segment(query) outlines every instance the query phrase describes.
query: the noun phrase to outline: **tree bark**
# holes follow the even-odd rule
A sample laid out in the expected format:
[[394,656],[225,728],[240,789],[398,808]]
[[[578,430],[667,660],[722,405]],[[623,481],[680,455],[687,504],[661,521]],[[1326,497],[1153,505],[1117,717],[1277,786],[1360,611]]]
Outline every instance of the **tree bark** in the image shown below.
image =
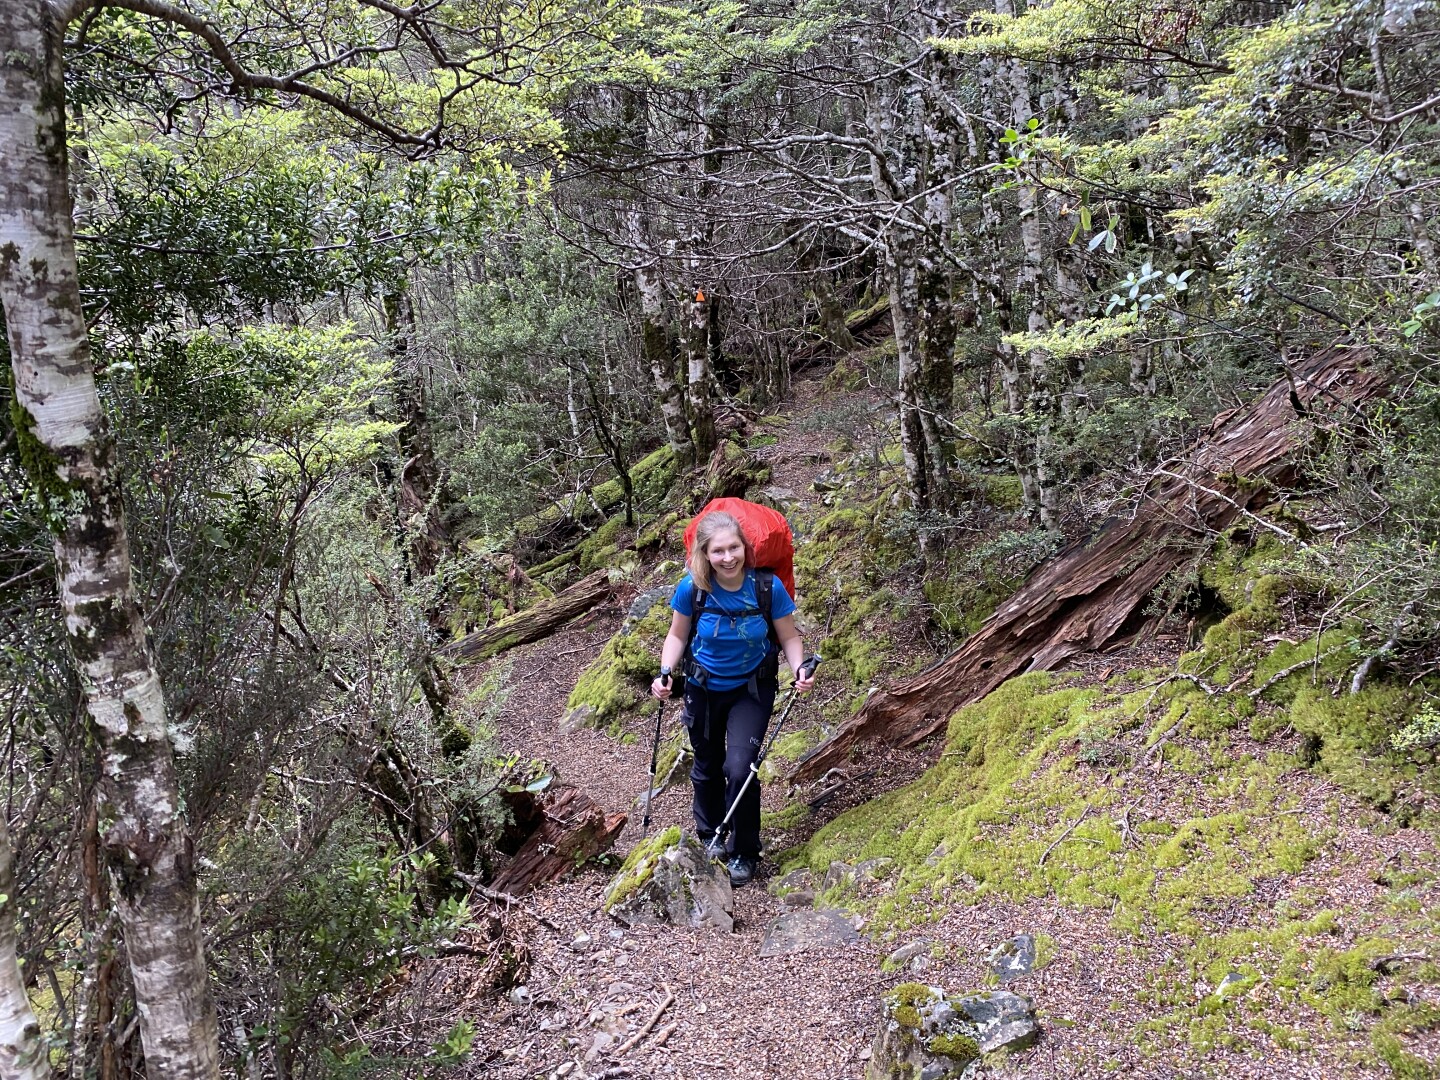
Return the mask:
[[538,826],[490,885],[497,891],[518,895],[537,885],[557,878],[610,847],[629,819],[625,813],[608,814],[582,790],[568,786],[558,786],[542,800],[543,815]]
[[[1275,487],[1294,480],[1293,455],[1302,443],[1289,379],[1281,379],[1250,407],[1219,419],[1185,464],[1168,474],[1155,473],[1131,520],[1110,522],[1090,542],[1072,547],[1041,568],[953,654],[893,689],[873,694],[857,714],[799,764],[791,780],[804,783],[843,763],[860,741],[877,739],[896,746],[913,746],[941,730],[958,707],[979,700],[1010,677],[1034,670],[1053,670],[1078,653],[1099,649],[1140,632],[1146,623],[1145,606],[1152,589],[1194,553],[1193,537],[1210,537],[1267,501]],[[1319,354],[1295,374],[1294,393],[1303,406],[1358,402],[1383,392],[1387,382],[1383,371],[1362,366],[1371,359],[1367,350],[1336,348]],[[1176,543],[1177,532],[1192,543]]]
[[0,813],[0,1078],[7,1080],[44,1080],[51,1075],[46,1047],[38,1020],[29,1003],[18,959],[18,944],[15,914],[15,888],[12,851],[7,820]]
[[606,599],[614,590],[606,571],[600,571],[584,579],[553,597],[517,614],[469,635],[441,649],[440,654],[455,659],[486,659],[510,648],[546,637],[572,619]]
[[68,636],[103,766],[98,793],[108,865],[134,983],[148,1076],[155,1080],[219,1077],[216,1016],[207,984],[191,838],[183,815],[160,681],[132,584],[130,552],[112,439],[97,394],[78,284],[67,170],[62,47],[63,31],[50,4],[5,0],[0,5],[0,144],[6,148],[6,168],[0,184],[0,285],[13,363],[15,425],[28,476],[52,507],[55,556]]

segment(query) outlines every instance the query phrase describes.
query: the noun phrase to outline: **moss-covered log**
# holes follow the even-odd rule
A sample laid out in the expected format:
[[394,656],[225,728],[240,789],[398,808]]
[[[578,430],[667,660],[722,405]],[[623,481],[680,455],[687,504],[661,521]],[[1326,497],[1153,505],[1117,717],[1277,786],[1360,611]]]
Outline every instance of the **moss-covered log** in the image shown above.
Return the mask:
[[1247,408],[1219,417],[1185,464],[1156,471],[1132,517],[1109,522],[1091,541],[1074,546],[1044,566],[962,646],[945,659],[894,688],[873,694],[859,712],[798,766],[792,779],[804,783],[845,761],[856,744],[873,739],[909,747],[940,731],[956,709],[981,698],[1011,677],[1027,671],[1054,670],[1072,656],[1123,640],[1145,628],[1147,599],[1159,583],[1192,556],[1195,536],[1212,536],[1267,502],[1279,487],[1294,480],[1294,453],[1308,438],[1310,410],[1354,403],[1379,394],[1387,384],[1384,373],[1366,365],[1372,358],[1367,350],[1338,348],[1322,352]]
[[583,579],[552,598],[465,637],[441,649],[441,654],[455,660],[486,659],[510,648],[546,637],[577,616],[591,609],[611,595],[613,588],[607,572],[601,571]]

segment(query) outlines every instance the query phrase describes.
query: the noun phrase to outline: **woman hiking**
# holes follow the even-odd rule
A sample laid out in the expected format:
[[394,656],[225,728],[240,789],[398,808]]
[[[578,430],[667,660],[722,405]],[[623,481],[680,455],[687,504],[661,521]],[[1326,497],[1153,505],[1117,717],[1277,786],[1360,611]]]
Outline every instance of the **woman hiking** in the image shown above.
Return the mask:
[[[778,650],[796,673],[795,690],[806,695],[813,686],[813,669],[803,670],[803,643],[793,618],[795,602],[775,575],[755,569],[753,550],[735,516],[715,510],[701,517],[688,558],[689,573],[680,580],[672,600],[672,623],[662,648],[660,675],[652,682],[652,694],[663,701],[672,696],[672,674],[684,659],[684,705],[682,716],[695,756],[692,770],[693,812],[698,839],[708,847],[743,786],[762,745],[778,691]],[[734,812],[727,864],[732,884],[740,887],[754,878],[760,856],[760,794],[758,783],[750,783]],[[768,622],[761,607],[760,591],[767,587],[761,575],[769,582],[770,616]],[[697,599],[700,612],[692,635]]]

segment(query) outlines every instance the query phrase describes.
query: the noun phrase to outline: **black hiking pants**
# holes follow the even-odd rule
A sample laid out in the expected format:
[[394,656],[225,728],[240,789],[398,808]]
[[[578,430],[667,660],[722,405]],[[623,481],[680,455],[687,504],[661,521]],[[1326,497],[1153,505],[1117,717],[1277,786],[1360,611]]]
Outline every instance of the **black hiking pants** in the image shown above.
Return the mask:
[[[683,717],[695,756],[691,774],[693,790],[693,813],[697,835],[706,843],[721,825],[727,808],[734,802],[760,750],[773,710],[779,684],[771,678],[729,690],[711,690],[686,682]],[[728,848],[734,855],[760,856],[760,794],[758,778],[751,782],[733,816]]]

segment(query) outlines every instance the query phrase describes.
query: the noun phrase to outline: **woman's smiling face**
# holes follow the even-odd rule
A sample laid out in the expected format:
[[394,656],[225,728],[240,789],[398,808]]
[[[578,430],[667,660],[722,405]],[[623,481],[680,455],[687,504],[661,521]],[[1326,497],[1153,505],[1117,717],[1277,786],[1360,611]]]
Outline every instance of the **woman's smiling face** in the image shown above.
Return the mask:
[[733,581],[738,574],[743,573],[745,562],[745,551],[743,542],[733,530],[725,530],[715,535],[705,550],[712,569],[724,583]]

